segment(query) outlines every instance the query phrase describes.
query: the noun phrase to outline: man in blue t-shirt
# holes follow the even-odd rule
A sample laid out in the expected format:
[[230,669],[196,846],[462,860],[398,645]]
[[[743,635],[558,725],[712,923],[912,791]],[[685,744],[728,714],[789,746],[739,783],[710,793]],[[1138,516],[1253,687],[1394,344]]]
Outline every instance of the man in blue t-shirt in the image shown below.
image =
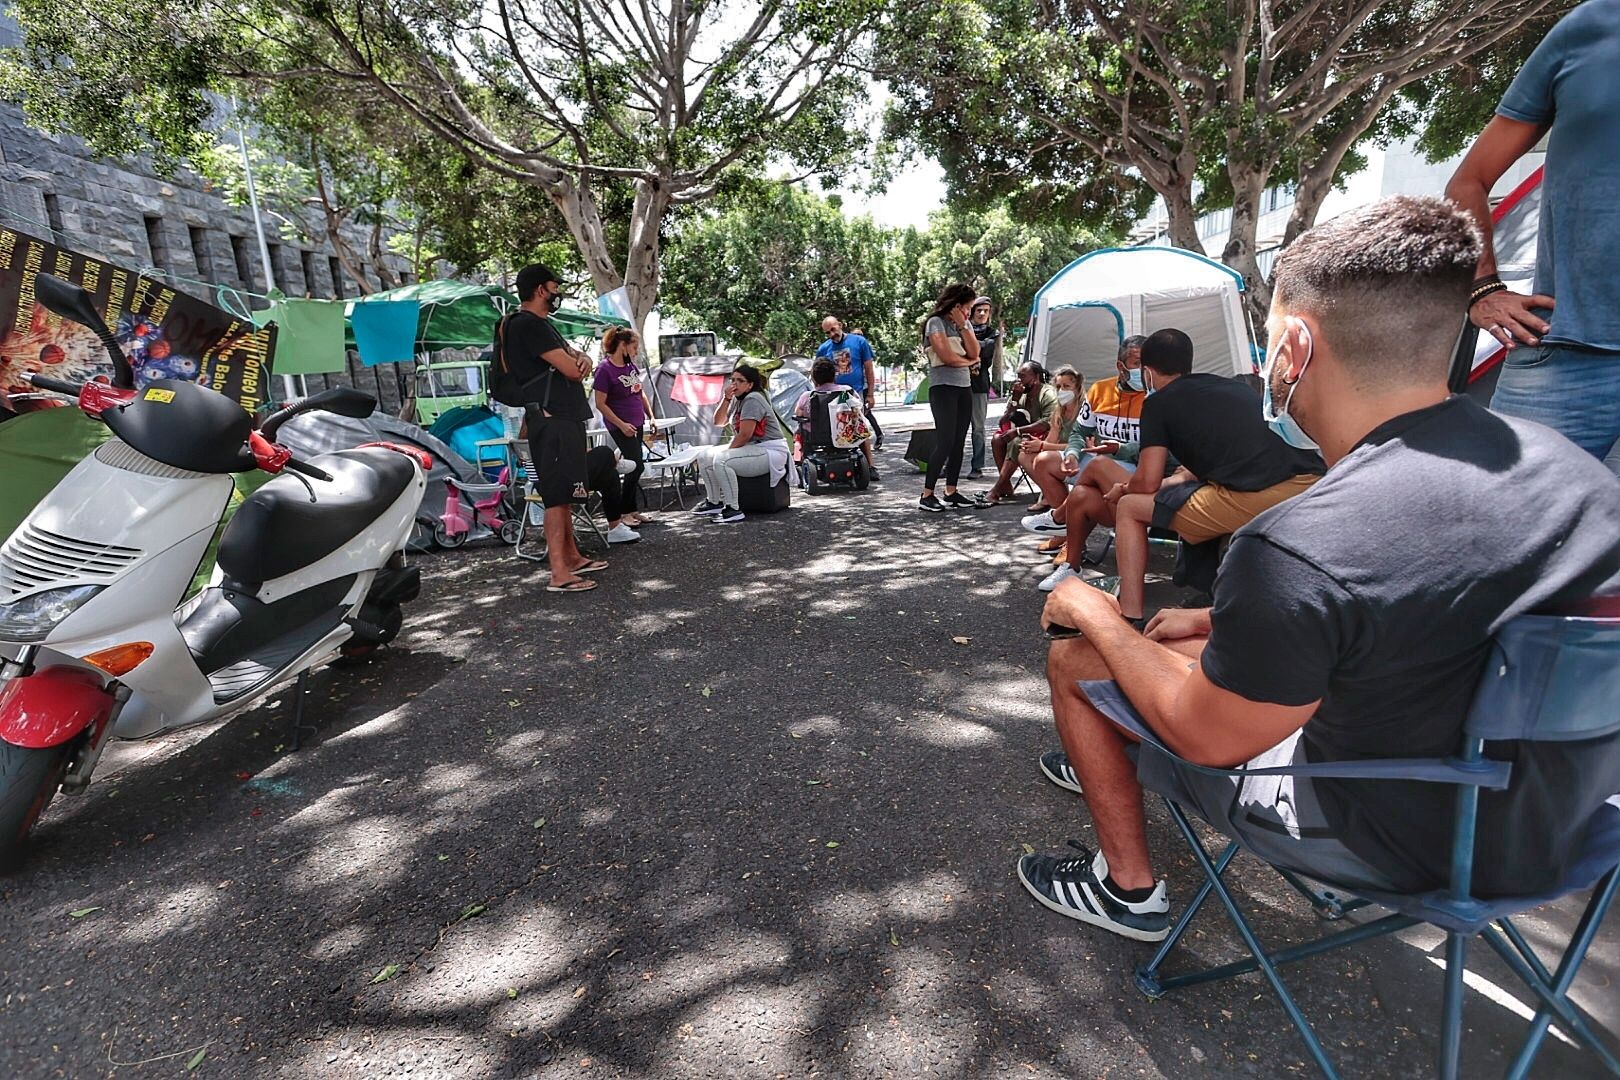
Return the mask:
[[[1470,297],[1469,316],[1473,323],[1509,349],[1491,408],[1551,426],[1620,474],[1620,276],[1614,269],[1620,242],[1620,77],[1620,0],[1586,0],[1560,21],[1537,47],[1499,103],[1496,112],[1448,185],[1447,196],[1472,214],[1486,241]],[[1533,295],[1513,293],[1497,276],[1488,193],[1512,163],[1536,145],[1547,137]]]
[[[846,332],[841,321],[837,317],[829,315],[823,319],[821,325],[825,339],[817,348],[815,358],[828,360],[834,364],[837,383],[849,387],[861,396],[864,410],[875,431],[880,431],[872,414],[875,384],[874,354],[867,339],[858,333]],[[878,479],[871,439],[862,444],[872,479]]]

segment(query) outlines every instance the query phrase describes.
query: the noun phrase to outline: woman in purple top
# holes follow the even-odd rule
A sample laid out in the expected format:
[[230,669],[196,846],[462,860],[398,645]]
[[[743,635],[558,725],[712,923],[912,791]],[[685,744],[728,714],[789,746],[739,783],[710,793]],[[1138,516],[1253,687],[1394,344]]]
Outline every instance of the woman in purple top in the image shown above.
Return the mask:
[[608,330],[604,338],[604,359],[596,368],[593,383],[595,403],[611,437],[625,460],[633,462],[634,468],[621,479],[623,509],[627,511],[625,521],[633,527],[644,523],[644,513],[634,512],[645,504],[638,485],[644,470],[644,426],[652,411],[643,387],[641,372],[634,362],[640,347],[639,337],[634,330],[615,327]]

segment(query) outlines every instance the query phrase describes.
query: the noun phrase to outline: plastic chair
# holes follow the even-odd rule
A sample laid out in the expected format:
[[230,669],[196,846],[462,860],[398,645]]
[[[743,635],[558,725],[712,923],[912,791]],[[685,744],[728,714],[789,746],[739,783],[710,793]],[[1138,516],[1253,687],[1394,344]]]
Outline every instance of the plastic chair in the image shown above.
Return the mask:
[[[1207,879],[1151,961],[1136,972],[1137,987],[1154,1000],[1174,989],[1260,970],[1325,1077],[1338,1076],[1321,1044],[1276,971],[1279,966],[1426,922],[1446,932],[1445,967],[1438,1074],[1446,1080],[1459,1076],[1466,951],[1475,935],[1483,939],[1531,990],[1540,1004],[1526,1041],[1506,1076],[1518,1080],[1527,1074],[1553,1022],[1592,1051],[1609,1073],[1620,1077],[1620,1063],[1567,995],[1620,883],[1620,800],[1610,799],[1590,819],[1584,847],[1556,888],[1537,895],[1478,899],[1471,894],[1480,788],[1508,789],[1512,766],[1483,756],[1486,740],[1573,741],[1620,736],[1620,618],[1527,615],[1511,620],[1499,633],[1467,718],[1459,753],[1446,759],[1380,759],[1246,770],[1201,767],[1178,758],[1153,734],[1113,682],[1081,682],[1084,693],[1099,711],[1141,742],[1140,754],[1162,754],[1186,767],[1218,775],[1282,775],[1442,783],[1457,787],[1448,888],[1417,894],[1381,893],[1338,885],[1304,865],[1274,867],[1328,919],[1373,903],[1392,913],[1302,945],[1266,952],[1222,876],[1240,846],[1234,841],[1212,858],[1181,807],[1166,797],[1169,813]],[[1211,894],[1219,899],[1251,958],[1197,972],[1166,977],[1159,970]],[[1556,968],[1548,968],[1509,917],[1595,885],[1594,892]],[[1299,875],[1328,884],[1328,890],[1313,890]]]
[[[513,552],[520,558],[530,561],[544,561],[548,556],[543,541],[537,550],[526,550],[525,544],[531,539],[531,530],[542,528],[544,506],[535,484],[535,476],[530,449],[524,440],[515,440],[512,447],[519,465],[514,475],[519,477],[523,494],[518,502],[521,527]],[[604,550],[609,546],[604,532],[597,523],[591,511],[592,501],[588,500],[585,504],[573,503],[572,516],[576,532],[587,531],[593,534]],[[599,504],[600,498],[593,492],[590,499]]]

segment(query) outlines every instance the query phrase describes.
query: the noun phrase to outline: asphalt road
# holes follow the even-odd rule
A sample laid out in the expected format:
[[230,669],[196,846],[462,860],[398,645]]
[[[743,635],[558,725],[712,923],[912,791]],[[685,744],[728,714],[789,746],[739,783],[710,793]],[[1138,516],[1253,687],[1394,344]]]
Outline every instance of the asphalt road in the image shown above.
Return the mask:
[[[1150,950],[1053,916],[1025,895],[1012,870],[1025,844],[1047,849],[1090,836],[1084,802],[1042,781],[1035,758],[1053,745],[1033,584],[1045,571],[1012,508],[930,516],[914,510],[918,484],[889,452],[879,490],[798,500],[791,512],[725,529],[668,513],[583,596],[545,594],[543,570],[498,547],[422,558],[427,588],[398,644],[363,665],[318,673],[309,706],[321,732],[298,754],[285,746],[287,694],[229,723],[116,753],[85,797],[57,800],[40,827],[31,861],[0,884],[0,1077],[155,1077],[1142,1077],[1310,1075],[1298,1039],[1254,975],[1148,1002],[1130,978]],[[1438,937],[1411,933],[1290,969],[1299,998],[1348,1075],[1417,1076],[1431,1070],[1440,981]],[[1525,996],[1494,958],[1479,956],[1468,1008],[1468,1076],[1498,1075],[1522,1031]],[[1276,878],[1252,863],[1235,872],[1270,940],[1300,938],[1321,924]],[[1620,932],[1611,921],[1595,948],[1579,997],[1612,1035],[1620,1029]],[[1178,906],[1198,881],[1155,808],[1151,833]],[[1229,926],[1212,910],[1191,933],[1192,956],[1217,963],[1237,956]],[[1538,1076],[1591,1075],[1596,1062],[1553,1039]],[[1567,931],[1577,905],[1565,902],[1529,920],[1532,940]],[[1175,603],[1175,589],[1157,583],[1154,603]]]

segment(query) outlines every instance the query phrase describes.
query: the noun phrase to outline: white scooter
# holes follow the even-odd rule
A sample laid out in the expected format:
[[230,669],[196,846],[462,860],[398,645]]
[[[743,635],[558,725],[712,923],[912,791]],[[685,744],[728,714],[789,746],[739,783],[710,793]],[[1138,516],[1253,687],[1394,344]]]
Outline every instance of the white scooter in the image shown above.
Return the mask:
[[[35,375],[35,387],[76,397],[81,410],[108,425],[114,436],[76,466],[0,547],[0,862],[15,860],[25,837],[56,792],[82,793],[110,736],[135,740],[212,719],[247,706],[291,679],[340,654],[368,651],[394,638],[402,624],[401,606],[419,592],[419,570],[405,565],[404,549],[425,490],[426,455],[416,448],[377,444],[298,461],[273,440],[282,422],[303,411],[325,410],[356,418],[371,415],[376,401],[357,390],[335,388],[289,404],[252,431],[250,415],[231,399],[193,382],[159,379],[137,393],[127,361],[84,290],[42,273],[35,294],[49,310],[94,329],[113,355],[114,381],[77,385]],[[257,468],[278,475],[247,497],[220,536],[212,585],[182,604],[234,489],[230,474]]]

